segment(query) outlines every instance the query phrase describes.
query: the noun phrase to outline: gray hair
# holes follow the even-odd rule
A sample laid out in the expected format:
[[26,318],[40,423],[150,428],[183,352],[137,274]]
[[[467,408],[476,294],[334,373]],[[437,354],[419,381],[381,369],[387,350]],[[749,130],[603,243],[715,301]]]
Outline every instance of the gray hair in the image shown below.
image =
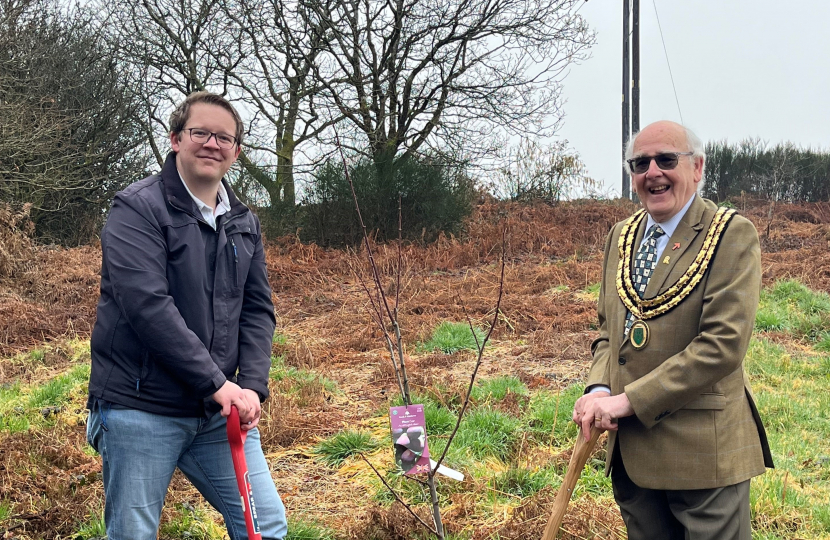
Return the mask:
[[[705,146],[701,140],[690,128],[681,125],[685,132],[688,150],[693,153],[690,157],[694,160],[696,158],[702,158],[704,161],[703,165],[705,171]],[[642,131],[639,131],[632,136],[626,147],[625,154],[624,167],[627,172],[630,172],[627,161],[633,157],[633,150],[637,139]],[[702,178],[697,190],[701,191],[703,184]]]

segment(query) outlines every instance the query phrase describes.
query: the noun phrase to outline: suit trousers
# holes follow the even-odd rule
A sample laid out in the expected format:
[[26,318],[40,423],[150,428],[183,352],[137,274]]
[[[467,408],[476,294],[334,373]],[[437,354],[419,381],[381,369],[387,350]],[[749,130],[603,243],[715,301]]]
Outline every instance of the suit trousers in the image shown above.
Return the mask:
[[655,490],[638,487],[629,477],[616,447],[611,472],[614,496],[626,525],[629,540],[751,540],[749,497],[749,480],[725,487],[693,490]]

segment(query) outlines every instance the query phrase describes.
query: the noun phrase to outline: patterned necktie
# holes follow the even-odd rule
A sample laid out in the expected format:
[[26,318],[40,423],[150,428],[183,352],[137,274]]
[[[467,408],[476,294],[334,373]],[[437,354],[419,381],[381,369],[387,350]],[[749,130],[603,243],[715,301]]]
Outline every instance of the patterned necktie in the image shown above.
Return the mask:
[[[657,239],[665,234],[662,228],[658,224],[653,224],[648,230],[644,241],[640,247],[636,255],[633,267],[632,276],[632,281],[641,299],[643,297],[649,280],[657,263]],[[626,315],[625,335],[627,335],[634,321],[634,319],[630,311]]]

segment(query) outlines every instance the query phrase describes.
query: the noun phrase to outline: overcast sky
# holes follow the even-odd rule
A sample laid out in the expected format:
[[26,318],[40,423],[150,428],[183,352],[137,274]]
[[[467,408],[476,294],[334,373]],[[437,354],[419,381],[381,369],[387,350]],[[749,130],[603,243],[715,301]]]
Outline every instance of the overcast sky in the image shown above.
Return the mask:
[[[749,137],[759,137],[771,143],[790,141],[798,145],[830,150],[830,0],[792,0],[788,2],[765,0],[640,0],[641,82],[641,127],[660,119],[681,121],[654,10],[656,5],[684,123],[704,141],[727,139],[735,143]],[[572,68],[564,82],[565,120],[558,137],[568,139],[587,165],[589,175],[604,184],[606,195],[619,196],[621,185],[622,0],[590,0],[578,11],[597,33],[597,44],[591,49],[591,58]]]

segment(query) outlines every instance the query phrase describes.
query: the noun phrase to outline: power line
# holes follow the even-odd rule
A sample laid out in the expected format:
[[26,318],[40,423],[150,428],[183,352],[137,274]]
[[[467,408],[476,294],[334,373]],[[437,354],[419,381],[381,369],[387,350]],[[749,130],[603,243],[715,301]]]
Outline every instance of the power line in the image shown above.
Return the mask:
[[681,124],[683,124],[683,120],[682,113],[679,102],[671,68],[667,51],[658,14],[655,0],[652,0],[658,24],[658,27],[660,34],[669,71],[671,81],[677,106],[678,110],[680,116]]

